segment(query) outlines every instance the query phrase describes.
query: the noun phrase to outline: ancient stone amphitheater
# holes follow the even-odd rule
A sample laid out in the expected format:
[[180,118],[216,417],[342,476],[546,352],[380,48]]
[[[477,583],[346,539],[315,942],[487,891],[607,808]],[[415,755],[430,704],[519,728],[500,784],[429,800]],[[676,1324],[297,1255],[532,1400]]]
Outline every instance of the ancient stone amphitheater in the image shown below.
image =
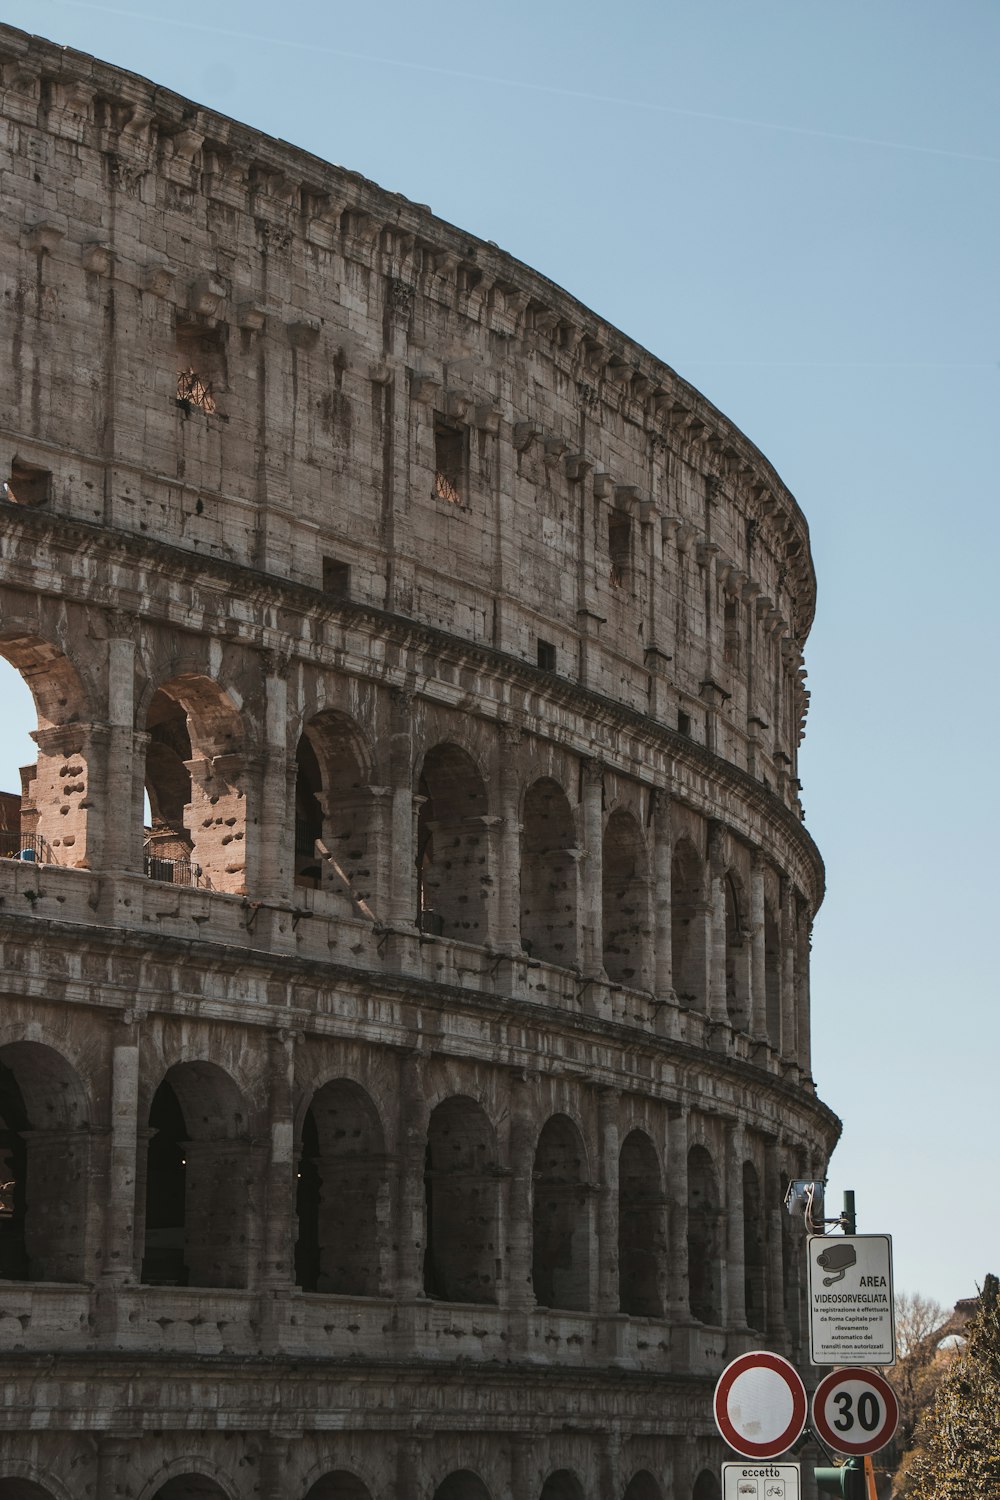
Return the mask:
[[797,764],[814,585],[806,522],[767,460],[704,396],[539,274],[403,198],[103,63],[0,28],[3,384],[0,390],[0,650],[35,696],[37,760],[2,802],[0,1055],[0,1500],[706,1500],[720,1492],[710,1393],[723,1362],[755,1344],[801,1355],[800,1246],[780,1207],[787,1177],[821,1175],[839,1127],[810,1082],[808,957],[824,871],[801,817]]

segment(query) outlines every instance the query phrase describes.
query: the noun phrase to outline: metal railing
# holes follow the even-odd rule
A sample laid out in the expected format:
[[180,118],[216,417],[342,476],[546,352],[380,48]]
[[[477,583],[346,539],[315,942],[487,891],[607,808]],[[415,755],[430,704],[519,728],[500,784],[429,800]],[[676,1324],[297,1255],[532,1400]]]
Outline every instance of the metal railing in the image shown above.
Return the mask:
[[0,830],[0,858],[20,860],[27,863],[48,864],[54,863],[51,847],[46,839],[41,834],[31,834],[8,830]]
[[175,859],[158,856],[145,852],[144,857],[144,875],[151,880],[173,884],[194,887],[199,885],[202,875],[201,867],[195,864],[189,859]]

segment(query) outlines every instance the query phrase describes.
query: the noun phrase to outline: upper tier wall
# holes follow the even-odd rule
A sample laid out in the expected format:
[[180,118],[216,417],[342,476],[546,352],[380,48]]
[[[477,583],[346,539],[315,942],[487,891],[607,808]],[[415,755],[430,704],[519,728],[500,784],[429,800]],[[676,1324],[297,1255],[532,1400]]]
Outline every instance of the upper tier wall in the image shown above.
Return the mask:
[[398,196],[94,59],[0,27],[0,139],[9,159],[2,191],[24,214],[6,233],[0,332],[13,375],[0,394],[0,460],[12,497],[256,568],[404,615],[542,666],[688,734],[796,802],[796,755],[807,699],[800,651],[812,619],[815,588],[805,520],[769,464],[736,428],[676,374],[535,272]]

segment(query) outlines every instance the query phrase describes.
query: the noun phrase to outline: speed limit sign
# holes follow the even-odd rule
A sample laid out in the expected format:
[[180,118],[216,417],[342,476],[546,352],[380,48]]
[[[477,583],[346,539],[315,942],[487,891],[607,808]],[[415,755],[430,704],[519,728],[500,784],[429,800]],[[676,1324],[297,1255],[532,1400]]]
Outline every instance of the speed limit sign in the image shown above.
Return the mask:
[[872,1454],[886,1445],[893,1438],[899,1419],[898,1403],[892,1388],[880,1374],[870,1370],[849,1368],[832,1372],[819,1382],[812,1399],[813,1427],[822,1441],[835,1451],[848,1457]]

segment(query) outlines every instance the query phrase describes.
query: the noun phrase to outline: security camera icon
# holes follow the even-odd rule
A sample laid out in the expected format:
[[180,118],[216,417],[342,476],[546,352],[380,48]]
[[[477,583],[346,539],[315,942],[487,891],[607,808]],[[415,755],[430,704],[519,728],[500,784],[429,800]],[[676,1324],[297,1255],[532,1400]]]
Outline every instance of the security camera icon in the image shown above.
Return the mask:
[[829,1287],[844,1279],[847,1270],[857,1263],[857,1254],[854,1245],[841,1243],[832,1245],[817,1256],[817,1263],[822,1270],[835,1273],[824,1278],[823,1285]]

